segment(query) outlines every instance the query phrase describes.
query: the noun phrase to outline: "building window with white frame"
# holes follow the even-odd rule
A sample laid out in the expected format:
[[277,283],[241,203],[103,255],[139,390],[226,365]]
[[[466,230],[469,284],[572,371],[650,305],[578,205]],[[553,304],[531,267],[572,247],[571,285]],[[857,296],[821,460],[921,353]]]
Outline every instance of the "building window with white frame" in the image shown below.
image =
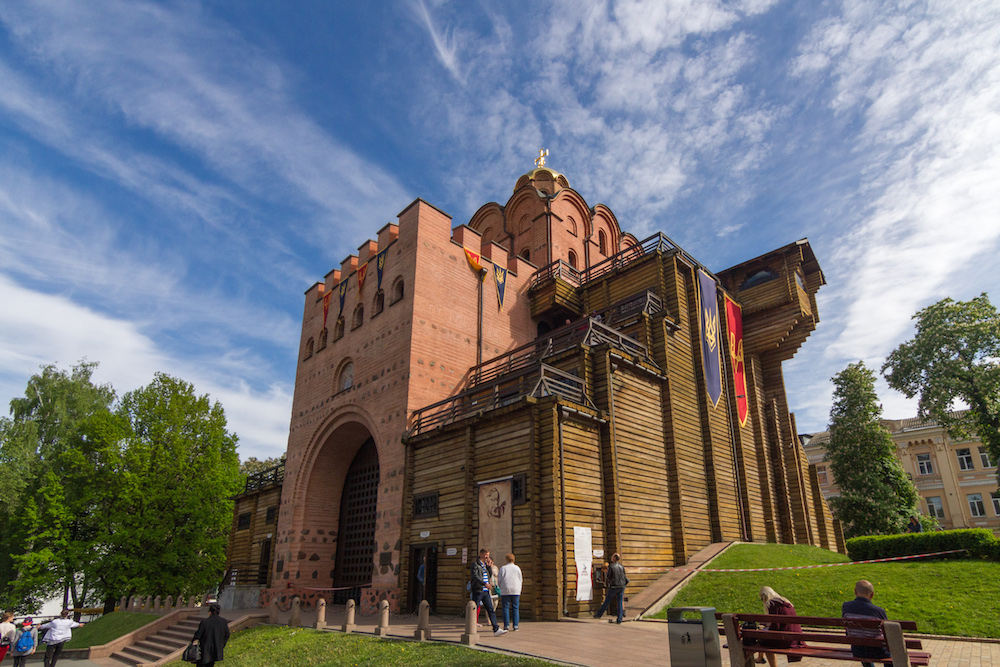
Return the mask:
[[919,474],[922,475],[930,475],[934,473],[934,469],[930,453],[926,454],[918,454],[917,459]]
[[941,497],[928,497],[926,500],[928,514],[938,519],[945,519],[945,514],[943,509],[943,505]]
[[1000,493],[996,492],[991,493],[994,512],[997,516],[1000,516]]
[[983,500],[982,494],[977,493],[975,494],[968,494],[967,497],[972,517],[981,518],[986,516],[985,507]]
[[991,468],[995,466],[990,457],[988,450],[984,447],[979,447],[979,452],[981,460],[981,463],[984,468]]
[[969,471],[974,470],[974,466],[971,451],[969,448],[964,448],[956,450],[958,461],[959,469],[963,471]]

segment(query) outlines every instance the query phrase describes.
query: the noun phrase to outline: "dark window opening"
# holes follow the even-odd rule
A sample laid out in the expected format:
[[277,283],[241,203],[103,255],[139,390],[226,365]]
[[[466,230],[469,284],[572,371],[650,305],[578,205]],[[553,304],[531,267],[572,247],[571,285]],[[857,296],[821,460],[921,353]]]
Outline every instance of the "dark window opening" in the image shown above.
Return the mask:
[[779,277],[777,272],[769,269],[763,269],[752,274],[748,275],[739,288],[741,290],[745,290],[769,282],[778,278]]
[[397,278],[393,285],[392,292],[392,300],[390,304],[394,304],[398,302],[403,299],[405,290],[404,289],[404,282],[401,278]]
[[251,513],[247,512],[238,515],[237,524],[237,530],[241,530],[249,528],[251,524]]
[[277,516],[278,510],[278,506],[268,507],[266,511],[266,515],[265,524],[271,524],[275,523]]
[[384,310],[384,306],[385,296],[383,290],[379,290],[376,295],[374,300],[373,307],[373,316],[380,314]]
[[525,504],[527,501],[527,497],[526,474],[521,473],[513,476],[511,485],[512,503],[515,506]]
[[438,516],[438,492],[433,492],[414,496],[414,518],[419,518],[434,517]]

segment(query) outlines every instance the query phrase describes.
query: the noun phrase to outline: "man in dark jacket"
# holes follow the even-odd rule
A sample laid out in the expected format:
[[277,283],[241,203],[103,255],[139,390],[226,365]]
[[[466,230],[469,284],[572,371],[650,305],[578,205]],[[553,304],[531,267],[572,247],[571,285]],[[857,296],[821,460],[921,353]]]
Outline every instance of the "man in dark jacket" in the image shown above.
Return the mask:
[[[874,589],[873,585],[868,580],[859,580],[855,587],[856,599],[843,603],[842,608],[842,617],[846,619],[853,618],[878,619],[887,620],[887,615],[884,609],[873,603]],[[882,647],[858,646],[852,645],[852,654],[859,658],[885,658],[890,657],[889,652]],[[860,637],[880,637],[881,633],[876,629],[848,629],[846,635]],[[874,667],[874,663],[862,661],[863,667]]]
[[608,586],[605,599],[601,606],[595,615],[595,618],[601,618],[612,600],[616,600],[618,609],[617,620],[618,625],[622,623],[624,616],[624,590],[629,581],[626,575],[624,566],[620,562],[621,558],[620,554],[616,553],[611,556],[611,562],[608,572]]
[[229,622],[220,616],[221,608],[217,603],[211,603],[209,607],[209,616],[201,621],[193,638],[193,642],[198,642],[201,647],[201,658],[197,665],[213,667],[217,661],[222,661],[224,648],[230,636]]
[[480,549],[479,558],[472,563],[470,575],[470,589],[473,601],[479,606],[485,607],[495,635],[499,636],[508,632],[499,627],[492,602],[489,579],[491,571],[488,561],[490,553],[488,549]]

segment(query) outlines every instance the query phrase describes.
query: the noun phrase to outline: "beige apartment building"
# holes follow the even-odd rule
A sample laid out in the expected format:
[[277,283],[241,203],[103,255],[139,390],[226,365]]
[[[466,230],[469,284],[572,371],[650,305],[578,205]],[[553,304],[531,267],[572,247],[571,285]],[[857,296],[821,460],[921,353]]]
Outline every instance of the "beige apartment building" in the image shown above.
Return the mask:
[[[1000,496],[998,492],[996,461],[991,460],[986,446],[977,440],[953,440],[943,426],[934,421],[924,421],[918,418],[882,421],[889,430],[897,447],[896,453],[920,494],[922,511],[937,518],[943,529],[974,528],[987,528],[1000,536]],[[825,459],[826,449],[830,436],[829,431],[810,435],[800,435],[809,463],[816,466],[819,483],[824,500],[839,495],[840,491]]]

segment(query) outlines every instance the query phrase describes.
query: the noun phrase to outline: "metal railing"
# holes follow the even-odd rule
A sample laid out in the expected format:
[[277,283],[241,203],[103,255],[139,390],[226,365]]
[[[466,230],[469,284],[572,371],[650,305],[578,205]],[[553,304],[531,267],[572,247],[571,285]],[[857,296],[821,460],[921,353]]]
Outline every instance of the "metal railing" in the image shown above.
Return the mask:
[[285,463],[283,462],[278,465],[262,471],[248,475],[244,490],[244,494],[282,484],[285,470]]
[[243,562],[241,563],[231,563],[222,580],[219,590],[221,591],[224,587],[243,585],[248,586],[267,585],[268,581],[269,564],[265,564],[250,562]]
[[[587,318],[569,324],[552,331],[548,337],[540,339],[488,360],[470,370],[471,384],[475,386],[489,383],[497,378],[535,365],[545,359],[583,344],[591,346],[607,343],[620,350],[640,356],[652,363],[645,346],[631,338],[606,325],[594,318]],[[635,297],[636,305],[632,307],[631,302],[620,302],[621,307],[642,309],[651,299],[655,300],[657,312],[662,306],[658,296],[648,292]]]
[[539,362],[515,372],[495,377],[488,383],[482,383],[453,397],[420,409],[414,412],[412,425],[408,432],[408,438],[477,414],[482,414],[514,403],[526,396],[541,397],[555,395],[585,406],[596,409],[586,392],[584,382],[578,377],[543,363]]
[[582,270],[575,269],[562,259],[557,260],[540,268],[533,274],[530,284],[530,290],[548,280],[558,278],[578,288],[591,281],[618,270],[654,252],[675,252],[681,255],[688,263],[701,269],[717,280],[714,274],[663,233],[657,233],[634,246],[627,248],[600,262]]

